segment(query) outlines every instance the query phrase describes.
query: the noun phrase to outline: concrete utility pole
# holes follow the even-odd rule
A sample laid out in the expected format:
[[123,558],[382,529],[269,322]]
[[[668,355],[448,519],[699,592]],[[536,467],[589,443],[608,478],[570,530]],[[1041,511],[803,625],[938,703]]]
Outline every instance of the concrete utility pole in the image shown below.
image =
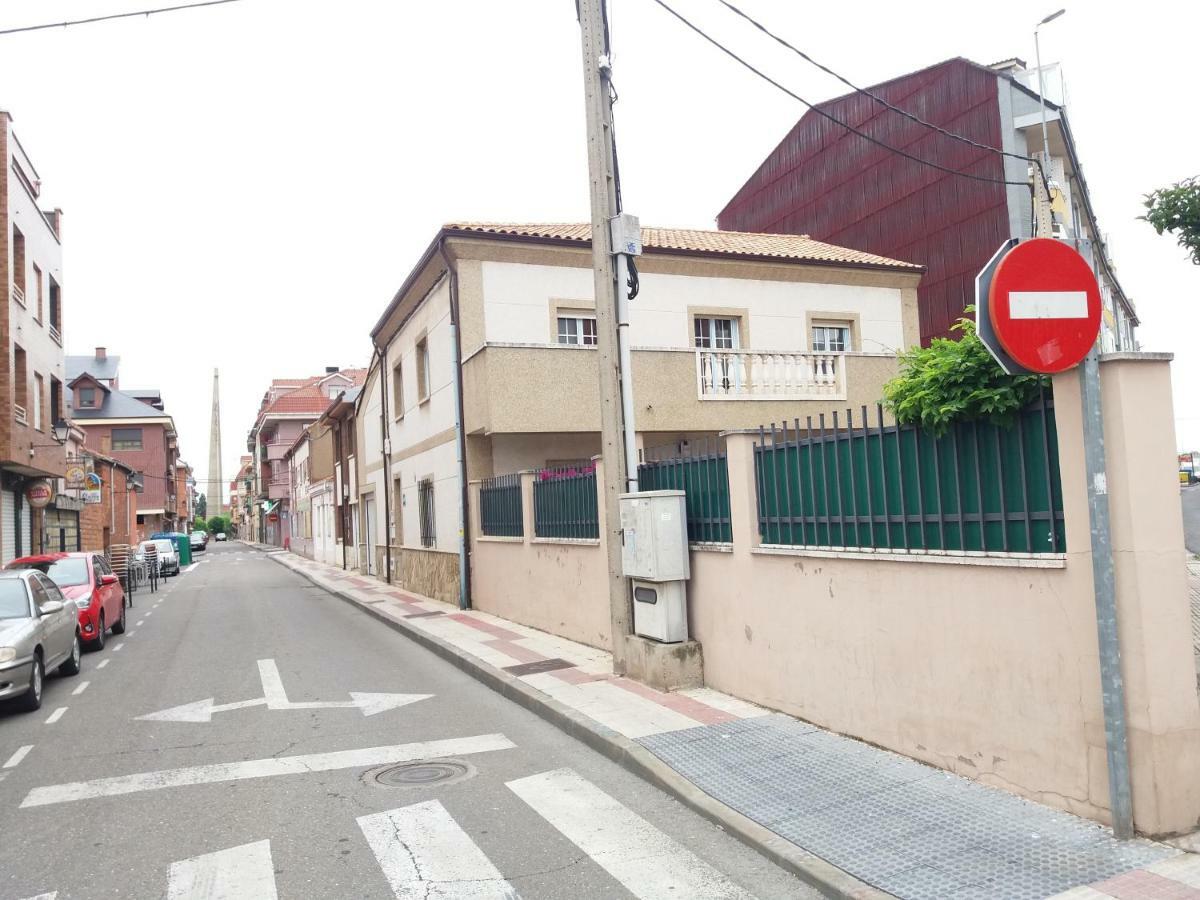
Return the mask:
[[625,636],[631,633],[630,588],[622,572],[619,498],[625,486],[627,460],[624,442],[624,418],[622,409],[617,327],[618,291],[625,288],[617,282],[617,270],[612,253],[610,222],[618,214],[614,165],[610,79],[611,68],[606,45],[603,0],[578,0],[577,8],[581,30],[587,128],[592,240],[599,372],[600,417],[605,520],[601,525],[606,536],[613,662],[615,673],[625,672]]
[[208,476],[206,483],[206,516],[222,515],[222,506],[223,488],[221,466],[221,447],[219,393],[219,370],[214,368],[210,433],[210,442]]

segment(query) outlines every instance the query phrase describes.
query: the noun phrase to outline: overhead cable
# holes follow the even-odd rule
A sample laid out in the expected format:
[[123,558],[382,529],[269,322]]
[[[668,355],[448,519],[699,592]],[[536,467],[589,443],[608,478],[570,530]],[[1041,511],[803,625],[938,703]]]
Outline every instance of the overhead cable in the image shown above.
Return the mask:
[[65,21],[4,29],[0,29],[0,35],[37,31],[120,19],[137,17],[197,8],[214,6],[237,2],[241,0],[202,0],[202,2],[197,2],[172,6],[126,12]]
[[724,45],[662,0],[653,0],[660,6],[690,29],[751,72],[811,110],[818,115],[873,144],[885,150],[924,166],[956,176],[980,182],[1022,187],[1032,190],[1032,186],[1027,181],[1016,181],[973,174],[928,160],[891,145],[842,120],[791,90]]

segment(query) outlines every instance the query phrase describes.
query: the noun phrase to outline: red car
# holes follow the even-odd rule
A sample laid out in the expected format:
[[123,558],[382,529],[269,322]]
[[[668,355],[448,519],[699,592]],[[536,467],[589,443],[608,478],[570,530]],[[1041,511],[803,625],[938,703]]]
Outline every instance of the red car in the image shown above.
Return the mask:
[[19,558],[5,566],[5,570],[24,569],[35,569],[47,575],[60,589],[68,601],[74,601],[78,609],[78,619],[81,639],[97,650],[103,648],[108,630],[115,634],[123,634],[126,626],[125,597],[119,579],[113,572],[104,555],[92,552],[60,552]]

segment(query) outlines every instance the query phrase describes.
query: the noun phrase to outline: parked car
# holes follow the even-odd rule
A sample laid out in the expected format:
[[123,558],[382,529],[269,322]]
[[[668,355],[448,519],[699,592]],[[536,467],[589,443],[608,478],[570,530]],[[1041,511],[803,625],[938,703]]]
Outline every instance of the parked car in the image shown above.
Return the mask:
[[207,532],[202,531],[192,531],[189,536],[190,545],[193,551],[202,551],[206,549],[208,538]]
[[139,546],[143,553],[151,545],[156,549],[158,558],[158,574],[163,577],[167,577],[173,574],[177,575],[180,571],[179,557],[177,548],[173,540],[165,538],[160,538],[141,542]]
[[227,536],[225,532],[218,532],[215,537],[217,542],[223,542],[227,541]]
[[26,569],[0,572],[0,699],[17,698],[24,710],[33,711],[41,707],[45,671],[56,668],[64,675],[78,675],[81,665],[81,645],[76,604],[67,601],[58,587],[47,576],[36,570]]
[[6,570],[34,569],[46,575],[60,588],[66,599],[78,606],[78,619],[82,640],[98,650],[103,648],[108,630],[115,634],[123,634],[126,626],[125,593],[120,581],[102,554],[87,552],[55,553],[18,558],[7,565]]

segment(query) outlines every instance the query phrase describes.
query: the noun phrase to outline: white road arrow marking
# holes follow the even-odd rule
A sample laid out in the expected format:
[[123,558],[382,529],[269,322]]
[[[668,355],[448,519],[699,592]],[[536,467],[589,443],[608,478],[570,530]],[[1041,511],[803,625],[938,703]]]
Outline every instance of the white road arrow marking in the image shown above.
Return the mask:
[[203,723],[210,722],[214,713],[264,705],[274,711],[356,708],[361,710],[365,718],[432,697],[432,694],[414,694],[351,692],[349,701],[289,701],[276,665],[273,659],[258,660],[259,671],[264,693],[264,697],[216,705],[212,697],[136,717],[140,720]]
[[1088,294],[1084,291],[1009,291],[1009,310],[1011,319],[1071,319],[1088,317]]
[[439,802],[435,800],[357,818],[358,822],[397,900],[420,900],[432,896],[444,900],[518,900],[517,893],[483,852],[461,828]]
[[204,765],[140,773],[33,788],[21,803],[22,808],[49,805],[191,785],[228,782],[282,775],[305,774],[343,769],[356,769],[410,761],[510,749],[517,746],[501,733],[476,736],[312,754]]
[[276,900],[277,894],[269,840],[264,840],[171,863],[167,895],[168,900]]

